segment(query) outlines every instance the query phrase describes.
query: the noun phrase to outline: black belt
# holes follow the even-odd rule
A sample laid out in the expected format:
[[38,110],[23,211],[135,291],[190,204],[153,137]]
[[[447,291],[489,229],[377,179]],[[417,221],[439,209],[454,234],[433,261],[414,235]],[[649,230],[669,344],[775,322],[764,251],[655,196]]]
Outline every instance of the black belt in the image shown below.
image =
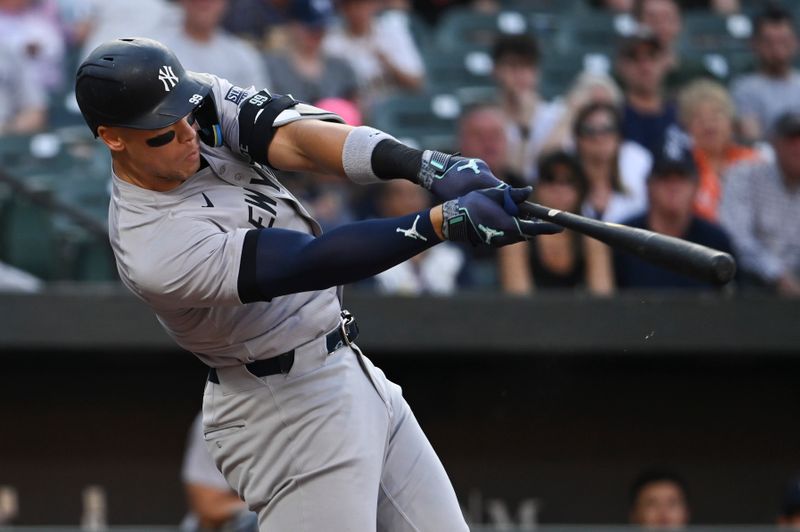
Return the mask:
[[[277,356],[244,364],[248,371],[258,377],[262,377],[277,374],[287,374],[293,366],[295,355],[295,349]],[[347,311],[342,311],[342,322],[337,329],[326,335],[326,347],[328,354],[332,353],[346,345],[350,345],[358,337],[359,331],[355,318]],[[211,383],[219,384],[219,379],[215,368],[210,368],[208,379]]]

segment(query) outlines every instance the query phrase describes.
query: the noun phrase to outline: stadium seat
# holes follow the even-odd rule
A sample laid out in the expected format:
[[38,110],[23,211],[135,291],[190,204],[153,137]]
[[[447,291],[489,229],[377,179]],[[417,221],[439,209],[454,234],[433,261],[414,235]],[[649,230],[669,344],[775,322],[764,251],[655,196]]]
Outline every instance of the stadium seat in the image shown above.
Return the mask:
[[[46,280],[59,278],[59,267],[57,238],[50,212],[42,206],[32,203],[29,199],[16,196],[7,203],[0,213],[0,255],[5,262]],[[41,194],[48,194],[46,190]]]
[[698,13],[688,13],[684,20],[684,29],[681,35],[679,47],[683,53],[697,54],[702,53],[725,53],[749,49],[749,40],[752,33],[752,26],[750,20],[745,15],[735,15],[727,17],[723,17],[712,14]]
[[478,87],[494,87],[494,82],[492,76],[493,63],[490,54],[482,49],[466,49],[440,53],[432,50],[425,54],[424,58],[426,66],[427,81],[431,92],[454,92],[463,101],[459,92]]
[[464,8],[448,10],[440,22],[436,35],[436,48],[441,51],[456,51],[465,47],[490,49],[498,34],[523,34],[530,30],[528,18],[522,12],[511,10],[502,10],[497,13],[489,15]]
[[598,11],[588,11],[580,16],[572,16],[565,20],[559,29],[557,37],[556,48],[563,53],[600,53],[611,55],[615,49],[620,38],[635,31],[637,22],[628,14],[615,14]]
[[581,0],[502,0],[501,5],[503,9],[515,10],[524,13],[535,13],[558,14],[573,12],[582,6]]
[[80,232],[73,235],[71,260],[69,262],[69,278],[78,281],[90,281],[94,282],[115,281],[119,278],[117,272],[113,252],[107,239],[102,239]]
[[379,105],[379,112],[373,113],[372,126],[389,132],[396,137],[414,146],[444,150],[452,150],[454,146],[454,136],[456,129],[456,123],[461,111],[461,103],[455,95],[448,93],[411,96],[398,96],[387,100]]
[[597,53],[584,50],[579,50],[571,53],[544,55],[540,68],[539,92],[547,99],[552,99],[564,95],[569,89],[578,74],[584,71],[599,73],[610,74],[612,69],[612,58],[604,53]]

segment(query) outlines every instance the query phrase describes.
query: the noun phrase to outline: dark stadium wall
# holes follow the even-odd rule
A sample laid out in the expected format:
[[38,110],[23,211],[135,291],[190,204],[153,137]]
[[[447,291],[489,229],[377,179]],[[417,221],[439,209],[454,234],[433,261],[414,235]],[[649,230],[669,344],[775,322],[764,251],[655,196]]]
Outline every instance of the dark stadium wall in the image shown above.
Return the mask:
[[[372,357],[403,390],[442,459],[466,509],[475,519],[484,519],[488,500],[501,498],[513,513],[522,499],[537,498],[542,522],[615,523],[626,520],[628,484],[642,468],[656,465],[675,468],[690,484],[695,523],[770,523],[778,507],[781,483],[800,466],[800,425],[797,414],[800,395],[796,382],[800,358],[752,355],[687,357],[687,352],[637,357],[577,353],[569,357],[535,353],[512,356],[489,352],[454,359],[455,353],[419,351],[409,357],[382,350]],[[81,351],[26,351],[2,350],[4,380],[0,390],[0,485],[14,485],[20,494],[20,524],[78,524],[81,512],[81,489],[90,484],[102,485],[107,493],[110,524],[169,524],[179,522],[185,509],[179,476],[186,431],[200,404],[205,370],[191,355],[173,350],[103,352]]]

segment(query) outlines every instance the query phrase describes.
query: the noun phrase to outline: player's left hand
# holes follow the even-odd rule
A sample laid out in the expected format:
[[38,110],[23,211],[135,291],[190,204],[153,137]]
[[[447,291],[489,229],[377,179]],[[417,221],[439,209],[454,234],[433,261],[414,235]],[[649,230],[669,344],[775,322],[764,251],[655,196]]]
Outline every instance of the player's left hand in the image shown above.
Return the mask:
[[505,186],[469,192],[465,196],[445,202],[442,206],[443,224],[442,228],[445,238],[452,241],[470,242],[474,246],[481,244],[493,247],[498,247],[530,239],[537,235],[557,233],[563,231],[563,227],[547,222],[521,219],[518,205],[525,201],[532,191],[532,187],[512,188]]
[[418,176],[420,185],[432,192],[437,198],[443,201],[450,200],[463,196],[472,191],[490,188],[505,188],[509,186],[497,178],[491,171],[486,163],[480,159],[447,154],[430,150],[426,150],[423,154],[420,172]]

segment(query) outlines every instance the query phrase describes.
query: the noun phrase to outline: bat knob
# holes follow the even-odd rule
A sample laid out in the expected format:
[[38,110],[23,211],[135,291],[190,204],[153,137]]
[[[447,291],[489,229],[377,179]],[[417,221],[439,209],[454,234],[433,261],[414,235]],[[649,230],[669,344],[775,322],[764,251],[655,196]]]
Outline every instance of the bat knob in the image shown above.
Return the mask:
[[736,272],[736,262],[730,254],[726,253],[719,253],[712,258],[712,268],[714,276],[714,281],[718,284],[722,285],[727,283],[732,280]]

